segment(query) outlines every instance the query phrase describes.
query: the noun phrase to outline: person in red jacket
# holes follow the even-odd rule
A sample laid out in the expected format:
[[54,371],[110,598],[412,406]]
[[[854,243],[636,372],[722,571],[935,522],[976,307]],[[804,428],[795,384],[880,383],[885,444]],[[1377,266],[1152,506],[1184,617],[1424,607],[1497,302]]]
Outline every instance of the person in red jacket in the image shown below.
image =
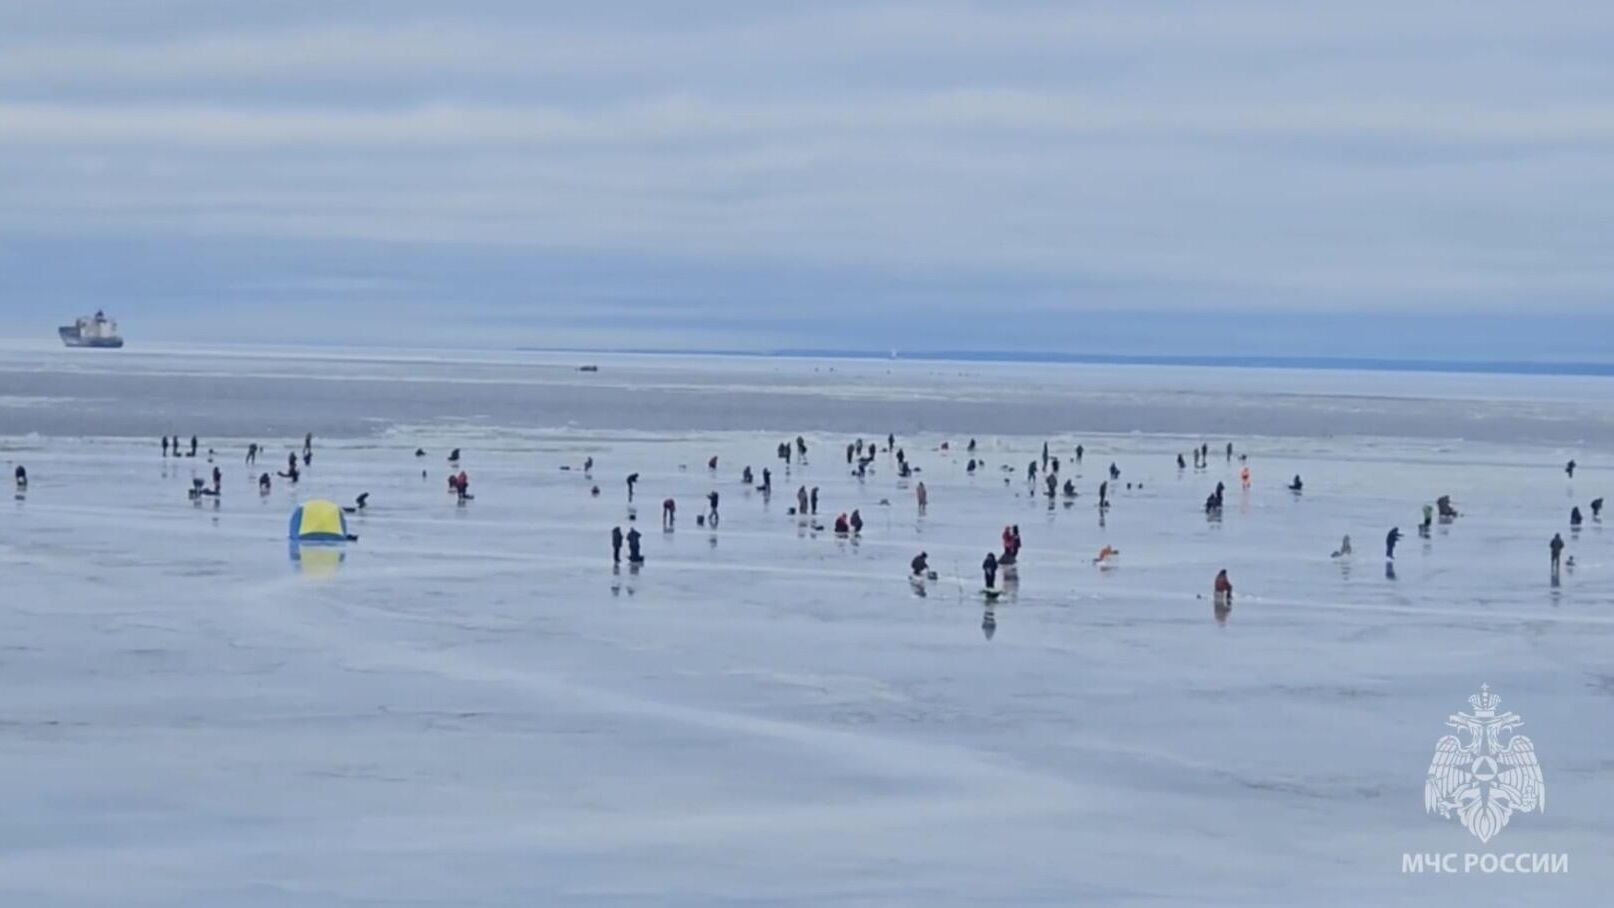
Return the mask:
[[1233,587],[1228,577],[1226,569],[1222,569],[1216,576],[1214,583],[1214,599],[1216,608],[1224,610],[1232,608]]

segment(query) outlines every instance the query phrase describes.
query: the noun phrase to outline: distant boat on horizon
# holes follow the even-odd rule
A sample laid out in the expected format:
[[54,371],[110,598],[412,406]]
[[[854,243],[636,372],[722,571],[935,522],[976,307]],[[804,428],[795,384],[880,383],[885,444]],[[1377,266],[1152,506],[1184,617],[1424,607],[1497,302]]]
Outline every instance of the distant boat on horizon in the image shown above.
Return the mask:
[[61,326],[58,330],[59,335],[65,346],[115,349],[123,347],[124,341],[119,333],[117,323],[107,317],[101,309],[92,316],[79,317],[73,325]]

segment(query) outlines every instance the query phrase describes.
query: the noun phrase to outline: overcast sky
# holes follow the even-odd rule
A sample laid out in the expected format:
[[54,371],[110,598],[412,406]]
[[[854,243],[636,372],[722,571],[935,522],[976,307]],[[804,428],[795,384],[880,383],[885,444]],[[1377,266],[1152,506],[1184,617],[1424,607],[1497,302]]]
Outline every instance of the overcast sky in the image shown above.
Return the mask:
[[1446,335],[1529,356],[1607,357],[1614,315],[1614,14],[1602,3],[1286,2],[1142,3],[409,2],[141,3],[59,0],[0,5],[0,305],[3,335],[49,334],[55,322],[104,303],[132,337],[693,347],[986,348],[1075,352],[1179,352],[1209,342],[1240,352],[1416,353]]

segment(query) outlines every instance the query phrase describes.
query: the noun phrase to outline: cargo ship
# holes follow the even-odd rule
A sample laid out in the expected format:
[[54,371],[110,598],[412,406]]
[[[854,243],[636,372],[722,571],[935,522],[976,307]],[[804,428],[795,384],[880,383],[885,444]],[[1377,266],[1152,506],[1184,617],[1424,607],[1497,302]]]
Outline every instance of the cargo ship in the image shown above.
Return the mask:
[[115,321],[108,319],[103,312],[98,310],[93,316],[79,317],[73,325],[63,326],[58,329],[60,338],[67,347],[121,348],[124,344]]

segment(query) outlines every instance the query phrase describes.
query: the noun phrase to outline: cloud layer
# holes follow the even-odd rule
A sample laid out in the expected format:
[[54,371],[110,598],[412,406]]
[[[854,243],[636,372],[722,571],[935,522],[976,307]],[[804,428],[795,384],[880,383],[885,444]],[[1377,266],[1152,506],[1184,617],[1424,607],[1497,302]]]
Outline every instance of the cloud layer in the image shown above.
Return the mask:
[[[297,301],[363,311],[442,291],[468,254],[501,264],[450,300],[470,326],[514,312],[543,331],[597,317],[618,302],[682,309],[656,320],[666,345],[716,346],[711,337],[837,347],[832,329],[794,326],[786,306],[814,305],[833,325],[864,317],[903,326],[919,319],[1023,319],[1026,349],[1093,312],[1353,313],[1605,312],[1613,284],[1614,84],[1606,77],[1614,20],[1592,5],[1300,4],[637,3],[140,4],[71,2],[13,5],[0,19],[0,232],[37,251],[7,283],[53,305],[79,299],[74,249],[97,248],[104,268],[143,275],[127,305],[175,320],[195,290],[267,302],[265,275],[222,252],[235,240],[272,250]],[[973,332],[935,342],[967,347]]]

